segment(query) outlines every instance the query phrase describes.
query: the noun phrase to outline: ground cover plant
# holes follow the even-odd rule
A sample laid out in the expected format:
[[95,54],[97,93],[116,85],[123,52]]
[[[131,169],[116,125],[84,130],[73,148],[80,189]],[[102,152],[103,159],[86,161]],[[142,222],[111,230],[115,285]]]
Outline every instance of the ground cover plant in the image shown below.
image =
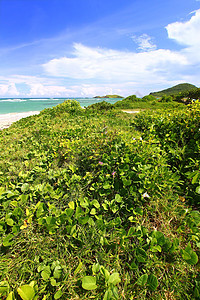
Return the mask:
[[[180,182],[182,174],[174,164],[170,165],[169,152],[158,133],[151,130],[150,117],[143,118],[143,113],[136,118],[131,115],[109,107],[104,104],[97,108],[93,107],[83,110],[76,101],[68,101],[51,109],[46,109],[39,115],[20,120],[7,129],[0,132],[0,256],[0,299],[105,299],[200,299],[199,259],[200,237],[199,231],[200,219],[199,209],[187,205],[183,187]],[[186,112],[187,129],[193,125]],[[199,149],[198,141],[196,139],[194,160]],[[195,185],[200,178],[189,175]],[[155,123],[158,116],[153,116]]]
[[142,131],[142,136],[145,138],[153,137],[157,139],[162,149],[164,149],[168,157],[168,162],[172,170],[180,175],[180,183],[183,196],[189,200],[191,204],[198,206],[200,205],[200,101],[196,101],[187,106],[187,110],[177,111],[169,111],[171,110],[164,111],[158,110],[157,112],[153,113],[146,112],[141,115],[137,115],[134,121],[134,126],[138,129]]

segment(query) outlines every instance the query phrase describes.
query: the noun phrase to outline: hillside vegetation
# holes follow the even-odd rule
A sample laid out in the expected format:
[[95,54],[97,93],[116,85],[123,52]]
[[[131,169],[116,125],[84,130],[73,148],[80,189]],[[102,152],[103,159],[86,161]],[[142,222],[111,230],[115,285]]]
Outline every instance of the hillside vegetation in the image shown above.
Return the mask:
[[184,109],[186,108],[183,102],[181,101],[177,102],[172,100],[174,99],[170,96],[164,96],[160,99],[158,99],[151,95],[144,96],[143,98],[139,98],[135,95],[131,95],[119,101],[112,105],[113,108],[124,109],[145,109],[154,110],[152,111],[159,109],[176,109],[176,110],[180,109]]
[[124,98],[122,96],[116,95],[108,95],[104,96],[96,96],[93,98]]
[[187,83],[181,83],[183,84],[179,84],[167,89],[160,91],[156,92],[152,92],[149,94],[155,97],[161,97],[165,95],[176,95],[180,93],[185,92],[196,89],[197,87],[194,85]]
[[77,101],[69,100],[53,108],[42,111],[39,115],[20,120],[7,129],[0,131],[0,242],[0,298],[9,300],[56,299],[97,299],[101,300],[116,299],[167,299],[200,299],[199,257],[200,253],[200,215],[199,211],[200,199],[200,105],[198,101],[188,106],[180,105],[178,111],[165,102],[162,109],[148,110],[135,116],[118,111],[115,106],[100,103],[83,110]]

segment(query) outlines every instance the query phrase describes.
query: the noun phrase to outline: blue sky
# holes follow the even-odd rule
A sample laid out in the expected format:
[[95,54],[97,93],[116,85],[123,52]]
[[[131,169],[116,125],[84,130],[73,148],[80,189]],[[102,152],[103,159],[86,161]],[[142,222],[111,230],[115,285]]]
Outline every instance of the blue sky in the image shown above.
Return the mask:
[[151,92],[169,87],[179,83],[188,82],[200,86],[200,1],[194,0],[67,0],[0,0],[0,97],[88,97],[107,94],[119,94],[123,96],[134,94],[145,95]]

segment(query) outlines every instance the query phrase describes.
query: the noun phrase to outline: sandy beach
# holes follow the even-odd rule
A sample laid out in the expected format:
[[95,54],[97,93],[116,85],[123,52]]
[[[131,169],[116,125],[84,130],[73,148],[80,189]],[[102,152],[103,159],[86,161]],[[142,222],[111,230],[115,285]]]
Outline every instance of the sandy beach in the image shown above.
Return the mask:
[[14,122],[15,122],[21,119],[22,118],[23,118],[33,115],[41,113],[38,111],[28,111],[30,112],[13,113],[4,114],[0,114],[0,130],[7,128]]
[[123,112],[130,113],[139,113],[141,111],[137,110],[122,110]]

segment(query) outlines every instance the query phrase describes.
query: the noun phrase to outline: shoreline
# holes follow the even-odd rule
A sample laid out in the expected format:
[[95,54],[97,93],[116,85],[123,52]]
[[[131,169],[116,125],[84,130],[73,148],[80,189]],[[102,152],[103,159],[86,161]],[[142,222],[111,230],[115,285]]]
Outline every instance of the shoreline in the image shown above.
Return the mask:
[[[29,117],[30,116],[35,115],[40,113],[40,111],[29,111],[27,112],[20,112],[12,113],[0,114],[0,130],[6,129],[6,128],[10,127],[11,124],[23,118]],[[131,111],[126,110],[122,110],[123,112],[130,113],[138,113],[141,111],[135,110],[129,110]]]
[[40,113],[40,111],[30,111],[26,112],[12,113],[3,114],[0,114],[0,130],[2,130],[9,127],[11,124],[23,118],[25,118],[29,116],[35,115]]

